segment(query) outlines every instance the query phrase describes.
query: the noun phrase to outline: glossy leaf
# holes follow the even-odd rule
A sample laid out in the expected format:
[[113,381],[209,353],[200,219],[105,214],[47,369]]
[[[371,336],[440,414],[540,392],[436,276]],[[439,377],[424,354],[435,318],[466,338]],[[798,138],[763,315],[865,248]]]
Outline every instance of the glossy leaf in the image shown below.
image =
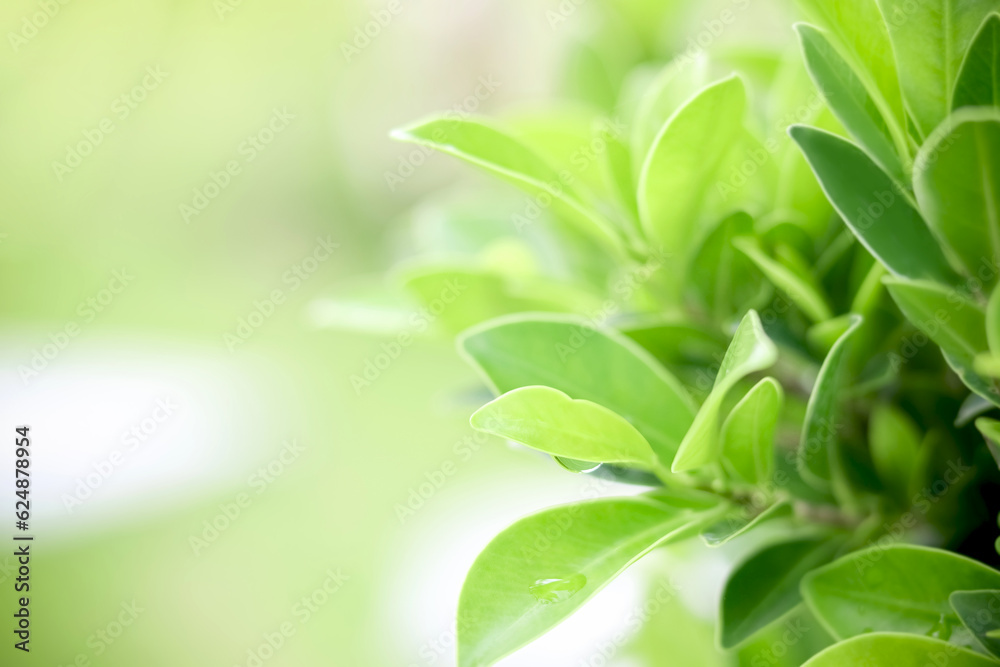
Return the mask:
[[1000,15],[995,13],[989,15],[980,27],[963,61],[953,95],[952,108],[957,109],[967,106],[1000,106]]
[[694,421],[682,441],[672,465],[672,471],[677,472],[697,468],[717,461],[720,453],[719,414],[724,397],[734,385],[751,373],[769,368],[777,359],[777,348],[764,332],[760,319],[756,312],[751,310],[742,320],[722,361],[711,391],[696,415]]
[[509,135],[481,121],[471,119],[439,118],[405,129],[394,131],[392,136],[397,139],[429,147],[459,158],[517,185],[531,196],[552,202],[558,213],[577,224],[582,231],[613,249],[621,249],[621,239],[610,222],[583,204],[562,174],[529,148]]
[[804,9],[811,22],[828,31],[834,36],[833,40],[843,49],[852,67],[866,83],[868,89],[878,103],[886,120],[895,124],[901,129],[905,127],[905,116],[896,60],[886,23],[875,0],[798,0],[798,4]]
[[896,183],[857,146],[830,133],[803,126],[792,126],[788,131],[805,155],[829,200],[863,245],[893,274],[910,278],[926,278],[948,283],[955,281],[955,275],[933,235],[906,195],[900,192]]
[[985,311],[979,305],[956,290],[950,290],[928,281],[909,281],[886,277],[883,281],[894,300],[907,318],[945,351],[962,358],[972,358],[978,353],[987,349]]
[[642,435],[626,420],[605,407],[586,400],[574,400],[561,391],[540,385],[516,389],[506,393],[479,409],[471,418],[471,424],[475,429],[505,438],[553,455],[594,462],[630,464],[649,469],[657,465],[656,456]]
[[919,153],[914,174],[915,194],[930,227],[951,249],[969,275],[984,275],[988,286],[996,283],[996,268],[1000,260],[1000,111],[993,109],[961,109],[933,133]]
[[631,564],[656,546],[687,537],[697,530],[712,511],[694,507],[685,502],[672,503],[662,496],[657,499],[642,497],[597,500],[550,509],[516,522],[491,541],[475,560],[463,586],[459,603],[458,661],[459,667],[476,667],[490,665],[546,632],[569,616]]
[[984,18],[991,12],[1000,8],[1000,0],[923,0],[919,3],[906,0],[877,0],[888,27],[899,70],[899,76],[905,103],[922,135],[927,137],[951,110],[952,95],[959,73],[963,58]]
[[852,335],[856,332],[862,321],[861,316],[855,316],[849,327],[836,341],[824,360],[809,398],[798,451],[797,466],[803,478],[821,490],[829,489],[834,480],[838,456],[837,436],[838,404],[842,384],[847,345]]
[[793,515],[793,507],[782,500],[767,507],[761,511],[754,512],[752,507],[738,507],[724,516],[720,519],[703,530],[701,537],[706,544],[711,547],[718,547],[748,532],[759,525],[773,519],[787,518]]
[[740,133],[746,102],[746,95],[742,80],[733,76],[710,85],[701,91],[673,114],[656,137],[640,172],[637,192],[639,212],[643,228],[651,242],[663,252],[682,259],[686,256],[691,239],[695,236],[698,213],[717,167],[728,152],[732,141]]
[[[905,171],[891,131],[863,80],[839,54],[823,33],[810,25],[800,24],[796,26],[807,66],[815,84],[838,119],[885,171],[898,181],[905,182],[906,178]],[[902,150],[906,150],[904,143]]]
[[973,637],[963,627],[949,604],[949,596],[954,591],[1000,588],[1000,573],[974,560],[943,550],[900,544],[891,544],[885,547],[875,547],[850,554],[808,575],[802,582],[802,592],[811,609],[833,636],[842,639],[869,632],[906,632],[921,635],[939,636],[961,646],[974,646]]
[[909,634],[879,632],[860,636],[836,644],[822,651],[806,662],[802,667],[845,667],[849,666],[880,667],[926,667],[937,664],[953,667],[995,667],[998,663],[980,654],[956,647],[938,639]]
[[813,536],[767,546],[736,566],[725,586],[722,597],[719,632],[721,646],[728,649],[738,645],[795,607],[802,600],[798,584],[808,572],[825,563],[833,556],[840,543],[825,536]]
[[953,592],[950,597],[950,604],[964,625],[973,635],[982,647],[995,656],[1000,657],[1000,598],[1000,590],[970,590]]
[[615,332],[598,330],[584,319],[558,316],[525,315],[498,319],[466,332],[459,340],[459,347],[497,393],[504,393],[520,387],[542,385],[554,388],[573,398],[591,401],[611,410],[626,419],[642,434],[665,465],[671,461],[695,414],[694,404],[679,381],[638,345]]
[[744,397],[731,411],[721,427],[722,461],[724,469],[736,478],[751,484],[764,484],[770,481],[774,468],[774,435],[783,400],[783,391],[780,384],[772,378],[764,378],[747,393]]

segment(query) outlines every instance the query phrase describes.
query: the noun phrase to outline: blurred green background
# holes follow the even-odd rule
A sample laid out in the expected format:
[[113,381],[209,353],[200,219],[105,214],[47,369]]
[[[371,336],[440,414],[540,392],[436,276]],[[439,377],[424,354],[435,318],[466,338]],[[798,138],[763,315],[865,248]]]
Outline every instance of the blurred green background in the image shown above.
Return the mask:
[[[389,130],[432,112],[457,107],[488,114],[550,97],[565,48],[586,26],[587,2],[570,3],[569,20],[553,25],[548,11],[565,11],[557,1],[385,2],[284,0],[8,1],[0,9],[5,46],[0,48],[0,255],[3,428],[30,424],[33,438],[32,640],[30,657],[13,651],[6,622],[0,665],[452,665],[452,617],[461,580],[475,554],[498,529],[541,506],[610,491],[492,442],[476,440],[466,424],[477,382],[444,340],[415,342],[359,393],[350,380],[383,350],[384,339],[316,327],[309,306],[336,287],[384,270],[405,249],[405,215],[423,194],[470,175],[441,156],[429,157],[400,182],[388,178],[414,149],[389,140]],[[649,566],[617,582],[568,624],[505,664],[579,664],[640,599]],[[786,23],[768,34],[772,10],[760,7],[759,16],[733,27],[726,40],[751,31],[778,43],[791,41]],[[0,555],[0,607],[7,619],[14,603],[12,546]],[[13,523],[11,476],[2,472],[0,517]],[[606,664],[646,664],[617,649]],[[676,630],[711,641],[700,621]],[[709,594],[686,588],[692,606]],[[3,468],[12,467],[12,448],[4,448]],[[702,569],[725,567],[703,556]]]

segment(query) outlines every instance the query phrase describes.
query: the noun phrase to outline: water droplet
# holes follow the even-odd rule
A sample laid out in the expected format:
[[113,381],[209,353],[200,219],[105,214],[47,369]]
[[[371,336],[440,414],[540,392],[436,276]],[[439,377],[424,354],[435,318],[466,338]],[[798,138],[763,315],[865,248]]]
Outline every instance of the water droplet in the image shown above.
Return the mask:
[[947,641],[951,637],[952,631],[952,624],[950,620],[945,614],[941,614],[938,620],[926,633],[927,636]]
[[565,578],[545,578],[536,580],[527,590],[542,604],[549,604],[562,602],[570,598],[586,585],[587,579],[583,574],[575,574]]
[[602,463],[578,460],[570,458],[556,456],[554,457],[558,464],[568,471],[576,473],[592,473],[602,467]]

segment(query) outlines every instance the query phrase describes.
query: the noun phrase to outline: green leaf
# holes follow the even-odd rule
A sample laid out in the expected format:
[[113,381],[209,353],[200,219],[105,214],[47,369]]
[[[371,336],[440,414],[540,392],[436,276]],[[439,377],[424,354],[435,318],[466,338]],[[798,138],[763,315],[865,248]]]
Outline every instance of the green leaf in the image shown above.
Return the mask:
[[779,501],[767,507],[762,511],[755,512],[753,507],[738,507],[731,512],[703,530],[701,537],[709,547],[719,547],[765,522],[774,519],[792,517],[794,508],[785,501]]
[[745,255],[736,251],[733,245],[733,238],[753,234],[753,219],[744,212],[737,212],[721,220],[700,245],[691,263],[688,282],[691,288],[705,304],[716,321],[726,321],[735,314],[743,311],[759,297],[766,286],[761,273]]
[[959,358],[970,358],[987,349],[986,324],[984,311],[981,306],[958,291],[925,281],[910,281],[887,277],[883,281],[895,302],[910,322],[922,331],[945,351]]
[[1000,284],[993,289],[986,308],[986,330],[988,347],[994,356],[1000,357]]
[[996,268],[1000,260],[1000,111],[993,109],[969,109],[960,109],[931,135],[918,155],[914,176],[915,193],[928,224],[949,247],[969,275],[977,276],[986,270],[986,285],[991,286],[996,283]]
[[459,158],[483,169],[517,186],[541,202],[551,201],[555,212],[570,220],[591,237],[615,250],[623,249],[621,238],[614,229],[614,225],[581,202],[569,181],[558,171],[525,145],[503,132],[481,121],[472,119],[438,118],[413,127],[394,131],[391,135],[396,139],[429,147]]
[[887,27],[879,8],[874,0],[799,0],[798,4],[804,9],[810,21],[829,31],[836,39],[854,70],[864,79],[866,87],[877,101],[886,120],[903,129],[906,122],[895,56]]
[[458,616],[458,663],[460,667],[488,666],[535,639],[568,617],[626,568],[656,546],[691,536],[716,511],[661,496],[605,499],[553,508],[516,522],[492,540],[474,562],[462,588]]
[[735,75],[707,86],[673,114],[656,137],[640,172],[637,194],[641,223],[649,239],[664,253],[674,256],[678,262],[685,262],[689,243],[695,235],[699,210],[717,167],[728,152],[732,141],[741,131],[746,102],[746,95],[742,80]]
[[953,95],[952,110],[967,106],[1000,106],[1000,15],[993,13],[988,16],[980,27],[963,61]]
[[970,590],[953,592],[950,597],[950,604],[967,629],[972,633],[982,647],[995,656],[1000,657],[1000,639],[995,635],[1000,629],[1000,590]]
[[721,427],[722,457],[723,468],[736,478],[751,484],[766,484],[771,480],[774,468],[774,435],[783,400],[782,386],[772,378],[764,378],[747,393],[744,397],[731,411]]
[[898,190],[898,185],[857,146],[830,133],[803,126],[792,126],[788,131],[805,155],[829,200],[863,245],[894,274],[911,278],[926,278],[945,283],[953,282],[956,278],[937,241],[906,195]]
[[690,59],[679,58],[664,66],[657,76],[650,84],[640,100],[631,123],[631,133],[630,142],[632,154],[638,162],[634,167],[639,171],[657,137],[671,116],[694,95],[704,88],[708,81],[708,59],[702,53]]
[[792,301],[813,321],[822,321],[830,319],[833,315],[829,305],[815,283],[805,280],[796,272],[768,256],[763,250],[758,240],[752,237],[741,237],[733,240],[733,245],[755,263],[772,283],[787,294]]
[[799,35],[806,64],[815,84],[837,118],[887,173],[900,182],[906,182],[906,175],[899,153],[908,156],[907,148],[902,139],[897,143],[874,99],[859,76],[840,55],[822,32],[807,24],[799,24],[795,26]]
[[840,545],[841,540],[832,540],[825,536],[814,536],[770,545],[757,552],[736,567],[726,583],[722,596],[719,631],[720,644],[725,649],[733,648],[788,612],[801,601],[799,584],[803,576],[832,557]]
[[896,544],[852,553],[808,575],[802,582],[802,592],[812,611],[834,637],[841,639],[874,631],[905,632],[920,635],[935,633],[957,645],[973,647],[974,641],[970,633],[964,629],[949,604],[949,595],[956,590],[992,589],[1000,587],[1000,573],[976,561],[947,551],[909,545]]
[[874,466],[880,478],[889,490],[895,494],[896,498],[905,502],[909,495],[910,485],[915,473],[915,467],[920,453],[921,435],[912,419],[901,410],[889,404],[879,404],[873,409],[869,423],[869,445]]
[[777,348],[764,332],[759,316],[752,309],[742,320],[722,361],[711,391],[695,417],[681,444],[673,461],[672,470],[678,472],[700,467],[717,461],[720,453],[719,414],[724,397],[734,385],[751,373],[766,369],[775,363],[778,355]]
[[609,409],[626,419],[642,434],[665,466],[671,461],[695,414],[695,406],[680,382],[637,344],[615,332],[598,329],[581,318],[535,315],[524,315],[498,319],[466,332],[459,340],[459,348],[498,394],[531,385],[544,385],[561,391],[573,398],[591,401]]
[[1000,0],[923,0],[919,3],[908,0],[877,0],[887,23],[898,66],[900,81],[906,105],[919,131],[925,137],[946,118],[951,108],[952,93],[956,83],[963,58],[984,18],[1000,6]]
[[994,667],[998,664],[989,658],[964,649],[960,649],[938,639],[909,634],[889,633],[874,633],[853,638],[836,644],[822,651],[806,662],[802,667],[845,667],[849,666],[880,667],[928,667],[936,663],[950,667]]
[[558,390],[542,386],[529,386],[510,391],[484,406],[472,415],[470,422],[475,429],[515,441],[527,446],[557,456],[593,462],[630,464],[647,469],[657,467],[656,457],[646,440],[630,423],[609,409],[587,400],[575,400]]
[[838,404],[843,379],[845,354],[848,341],[861,325],[863,319],[859,316],[854,316],[850,325],[832,346],[821,367],[808,402],[797,459],[798,470],[804,479],[821,490],[827,490],[837,482],[835,478],[839,457],[837,438]]

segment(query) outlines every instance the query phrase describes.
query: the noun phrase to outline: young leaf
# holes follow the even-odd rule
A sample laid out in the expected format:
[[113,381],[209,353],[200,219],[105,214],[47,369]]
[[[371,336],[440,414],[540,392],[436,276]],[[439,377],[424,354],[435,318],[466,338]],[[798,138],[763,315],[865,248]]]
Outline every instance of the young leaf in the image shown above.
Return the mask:
[[927,0],[917,3],[906,0],[877,0],[888,26],[899,70],[899,76],[904,99],[918,129],[926,137],[950,113],[952,96],[963,58],[977,30],[986,16],[1000,7],[1000,0]]
[[970,47],[965,56],[954,91],[952,105],[953,110],[968,106],[1000,106],[1000,15],[993,13],[986,18],[976,34]]
[[900,190],[898,185],[857,146],[830,133],[803,126],[792,126],[788,131],[805,155],[829,200],[863,245],[894,274],[910,278],[926,278],[949,284],[956,278],[938,243],[917,211]]
[[886,276],[883,281],[895,302],[910,322],[922,331],[945,351],[959,358],[970,358],[987,349],[985,312],[979,305],[959,292],[927,281],[908,281]]
[[905,502],[915,470],[920,451],[921,435],[913,421],[903,412],[890,404],[879,404],[873,409],[869,424],[869,445],[874,466],[881,480],[896,497]]
[[774,435],[783,399],[783,391],[780,384],[772,378],[764,378],[748,392],[732,410],[723,423],[721,430],[723,468],[736,478],[751,484],[767,484],[772,478],[774,467]]
[[900,544],[892,544],[852,553],[806,576],[802,583],[802,593],[812,611],[834,637],[842,639],[873,631],[903,632],[950,637],[950,641],[961,646],[974,646],[974,641],[970,633],[963,628],[949,604],[949,595],[956,590],[992,589],[1000,587],[1000,573],[974,560],[943,550]]
[[849,327],[836,341],[823,362],[808,402],[797,459],[798,470],[804,479],[821,490],[827,490],[835,480],[834,474],[838,460],[838,452],[836,431],[838,404],[847,342],[862,323],[861,316],[854,316]]
[[910,634],[877,632],[860,636],[835,644],[812,657],[801,667],[841,667],[850,666],[881,667],[921,667],[933,665],[935,661],[948,667],[996,667],[997,662],[977,653],[958,648],[938,639]]
[[1000,421],[995,420],[987,417],[980,417],[975,420],[975,425],[985,440],[988,448],[995,461],[1000,467]]
[[988,270],[987,286],[996,284],[996,265],[1000,260],[1000,111],[993,109],[969,109],[960,109],[930,136],[918,155],[914,175],[914,191],[928,224],[951,249],[969,275],[976,275]]
[[716,461],[719,455],[719,412],[726,394],[738,382],[751,373],[766,369],[775,363],[778,355],[777,348],[764,332],[759,316],[753,309],[742,320],[722,361],[711,392],[699,410],[678,449],[671,468],[675,472],[697,468]]
[[535,315],[503,317],[467,331],[459,340],[459,348],[498,394],[522,387],[541,384],[561,391],[573,398],[591,401],[609,409],[626,419],[642,434],[665,466],[671,461],[695,414],[694,404],[679,381],[638,345],[617,333],[599,330],[582,318]]
[[515,441],[532,448],[560,457],[568,457],[584,461],[627,464],[649,469],[657,466],[656,456],[642,435],[627,421],[607,408],[586,400],[575,400],[558,390],[542,386],[529,386],[509,391],[481,408],[469,420],[475,429]]
[[688,100],[708,83],[708,58],[702,53],[692,59],[678,58],[665,66],[651,83],[639,102],[632,120],[630,142],[632,155],[639,162],[635,165],[637,173],[661,130],[674,113]]
[[489,665],[537,638],[569,616],[631,564],[658,545],[689,537],[716,511],[694,509],[686,502],[672,503],[667,496],[604,499],[553,508],[518,521],[494,538],[474,562],[462,588],[458,616],[458,667],[477,667]]
[[750,507],[738,507],[703,530],[701,536],[704,542],[710,547],[718,547],[747,532],[759,525],[769,520],[793,516],[793,507],[786,502],[779,501],[756,513]]
[[734,75],[706,87],[673,114],[656,137],[640,172],[637,194],[640,218],[647,235],[661,250],[683,261],[687,256],[688,246],[695,233],[699,208],[718,165],[728,152],[732,141],[741,130],[746,101],[746,95],[742,80]]
[[900,140],[901,149],[897,147],[892,134],[876,103],[860,77],[840,55],[822,32],[807,24],[799,24],[795,26],[799,35],[806,64],[815,84],[837,118],[884,170],[899,182],[906,182],[906,174],[898,151],[902,150],[904,155],[908,155],[906,145]]
[[505,133],[480,121],[471,119],[439,118],[413,127],[394,131],[391,135],[396,139],[430,147],[459,158],[498,176],[526,191],[529,195],[550,201],[557,212],[571,220],[591,237],[615,250],[622,250],[623,244],[613,224],[582,203],[562,174],[529,148]]
[[767,255],[756,238],[750,237],[741,237],[733,240],[733,245],[757,265],[772,283],[787,294],[792,301],[813,321],[822,321],[830,319],[833,315],[824,297],[815,284],[805,280],[795,272]]
[[866,81],[866,87],[877,102],[886,120],[901,129],[905,127],[906,121],[895,56],[886,23],[875,0],[799,0],[798,4],[802,6],[810,20],[830,32],[844,49],[852,68]]
[[799,585],[801,578],[815,568],[827,562],[840,546],[842,540],[820,535],[769,545],[735,567],[726,584],[722,595],[719,631],[720,645],[726,649],[733,648],[795,607],[801,600]]
[[964,625],[973,635],[982,647],[996,657],[1000,657],[1000,604],[1000,590],[970,590],[953,592],[950,597],[950,604]]

